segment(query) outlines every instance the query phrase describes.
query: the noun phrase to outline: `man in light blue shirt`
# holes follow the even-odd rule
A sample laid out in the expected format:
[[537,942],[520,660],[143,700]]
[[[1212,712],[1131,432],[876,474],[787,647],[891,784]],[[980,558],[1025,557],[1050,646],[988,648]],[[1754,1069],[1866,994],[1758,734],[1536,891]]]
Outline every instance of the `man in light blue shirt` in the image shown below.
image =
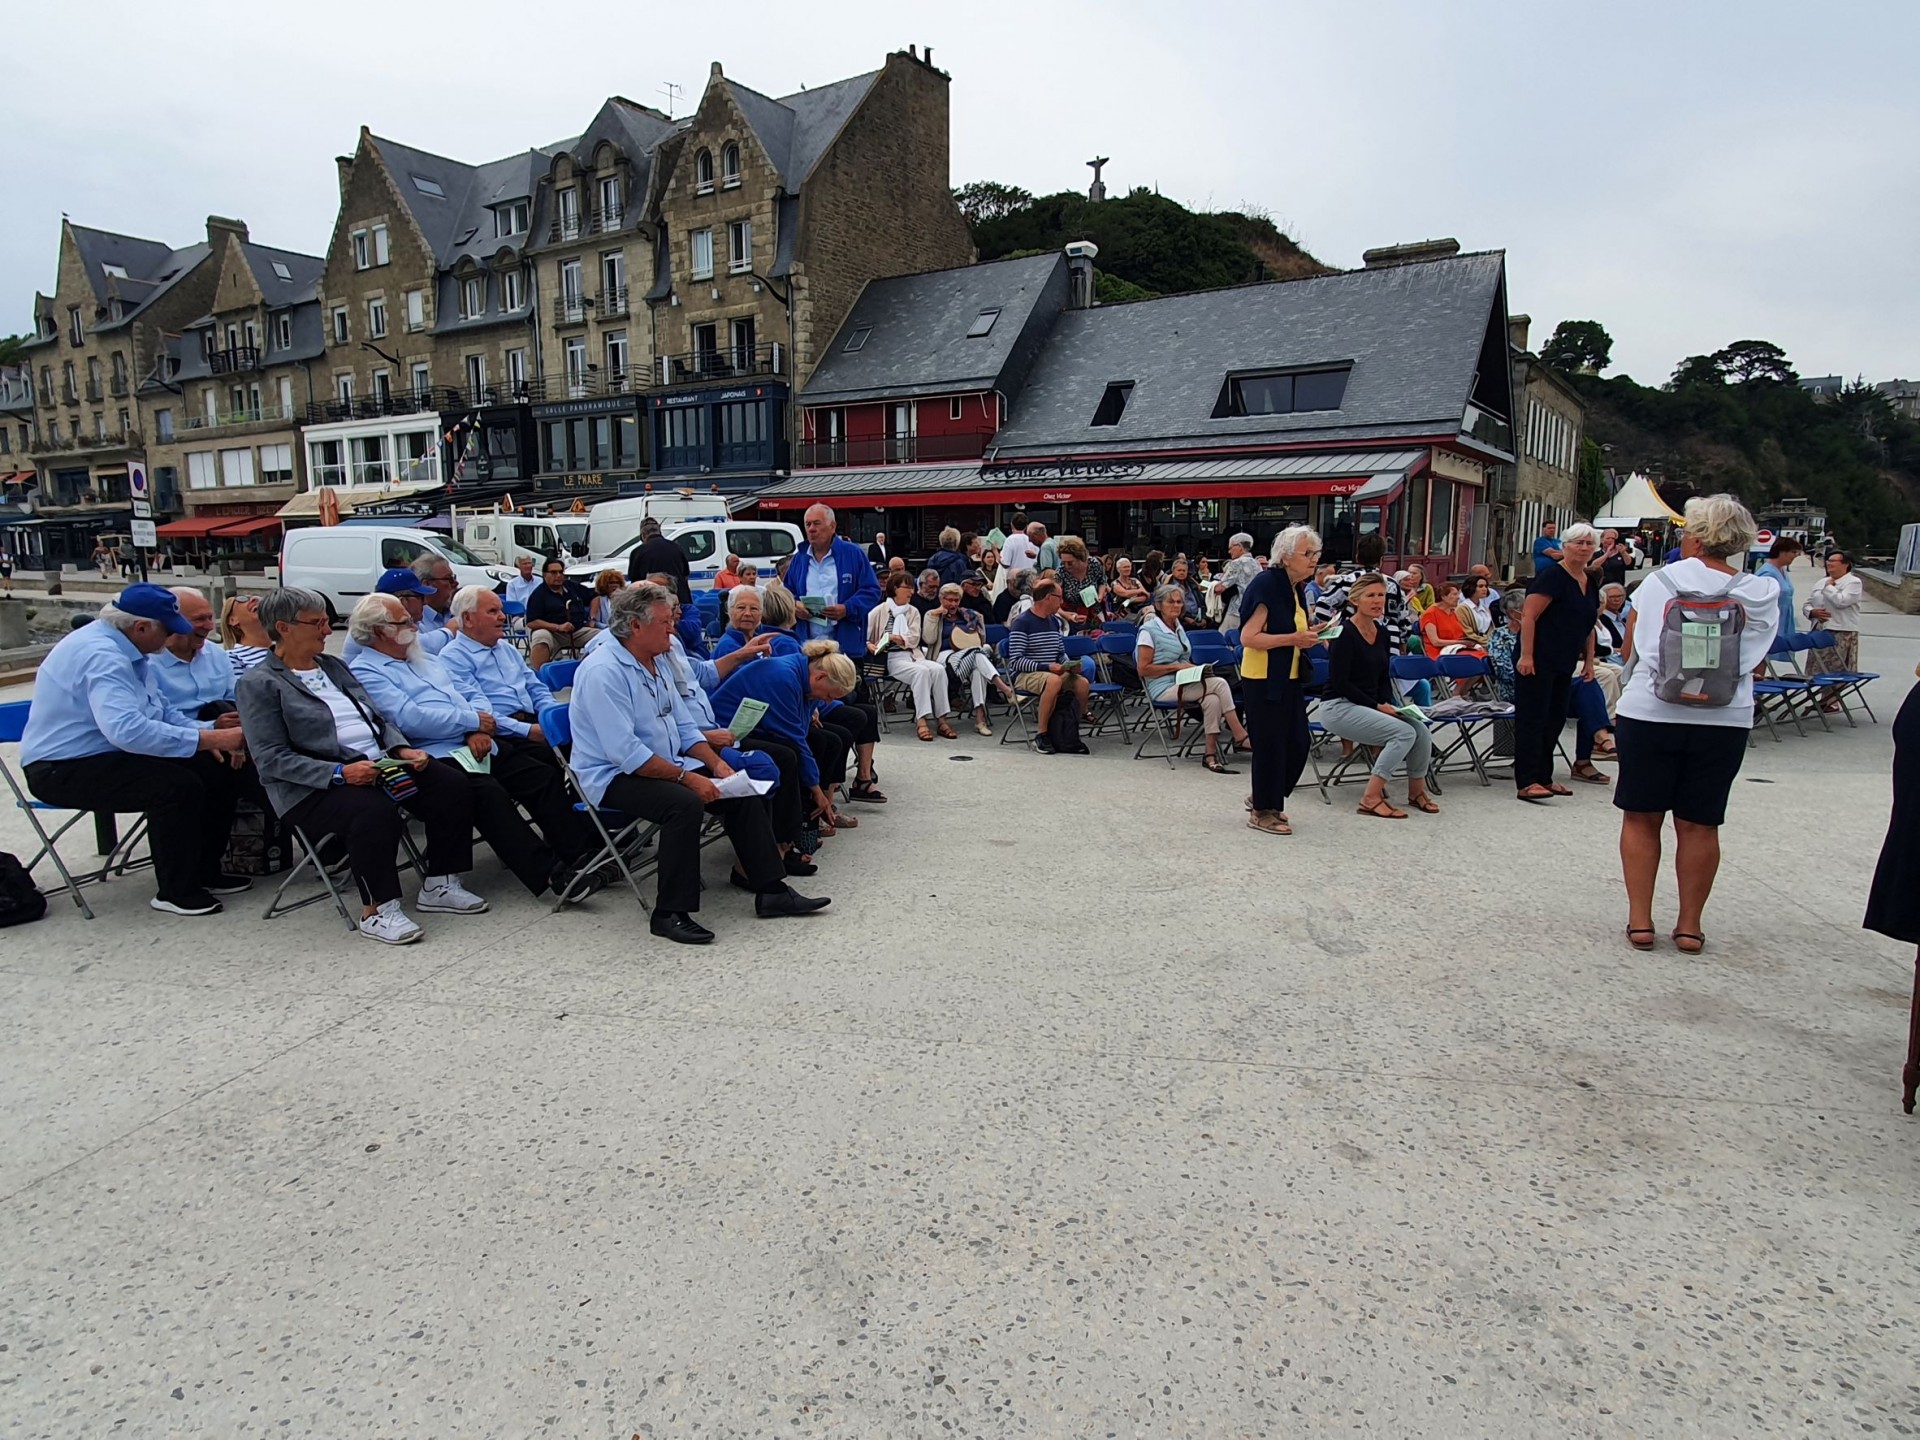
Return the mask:
[[[184,722],[202,728],[218,725],[230,729],[240,725],[234,696],[236,678],[230,658],[224,648],[209,642],[215,624],[212,608],[204,595],[191,587],[174,587],[171,591],[191,629],[188,634],[169,636],[163,648],[148,659],[149,677],[168,706]],[[221,713],[203,714],[210,706]]]
[[442,555],[431,551],[416,558],[411,568],[424,590],[422,609],[415,615],[419,622],[421,642],[430,654],[438,654],[457,632],[448,628],[452,598],[459,586],[450,562]]
[[755,893],[755,914],[764,917],[806,914],[824,907],[829,901],[798,896],[785,882],[786,868],[775,841],[765,800],[759,797],[722,798],[714,782],[732,775],[733,767],[712,747],[680,692],[668,654],[673,637],[675,598],[661,586],[644,582],[617,593],[612,601],[611,641],[586,656],[574,678],[569,712],[573,731],[572,766],[588,799],[598,807],[658,823],[658,861],[651,933],[681,944],[710,944],[714,934],[692,918],[700,907],[699,838],[708,810],[721,818],[739,863],[732,883]]
[[[381,715],[404,733],[412,744],[467,781],[477,830],[511,871],[536,896],[571,882],[575,865],[592,844],[592,834],[567,806],[559,837],[542,837],[528,823],[501,777],[508,773],[496,751],[497,721],[483,696],[455,680],[440,660],[421,651],[417,628],[397,597],[374,595],[363,598],[348,617],[349,632],[362,646],[349,667]],[[466,761],[487,767],[484,774],[469,769]]]
[[[427,598],[436,593],[435,587],[420,580],[413,568],[401,566],[388,569],[377,580],[373,594],[393,596],[398,599],[406,613],[420,629],[420,643],[428,654],[437,654],[451,639],[454,632],[446,628],[444,620],[437,618],[431,629],[427,621]],[[341,653],[342,662],[351,666],[361,647],[349,634]]]
[[215,893],[238,893],[252,884],[246,877],[224,875],[219,866],[231,833],[235,787],[215,772],[244,755],[244,736],[238,728],[199,728],[173,714],[149,675],[149,657],[162,649],[169,636],[192,633],[175,597],[161,586],[130,585],[91,623],[63,638],[42,662],[19,754],[29,791],[46,804],[67,809],[146,814],[156,881],[153,909],[180,915],[208,915],[222,910]]
[[505,598],[508,602],[524,605],[528,596],[543,583],[542,578],[534,573],[535,558],[531,555],[523,553],[516,560],[517,576],[506,583]]

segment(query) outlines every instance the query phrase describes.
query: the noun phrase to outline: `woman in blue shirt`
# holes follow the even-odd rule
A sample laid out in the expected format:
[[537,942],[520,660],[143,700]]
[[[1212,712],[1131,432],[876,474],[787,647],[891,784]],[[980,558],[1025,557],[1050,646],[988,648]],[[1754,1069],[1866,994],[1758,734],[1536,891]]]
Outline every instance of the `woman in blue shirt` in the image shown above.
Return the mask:
[[[739,667],[712,694],[716,716],[730,723],[742,700],[753,699],[767,706],[755,727],[798,751],[801,782],[811,795],[811,813],[831,817],[831,805],[823,787],[822,747],[839,743],[812,722],[815,705],[842,700],[858,683],[857,669],[832,640],[808,641],[800,653],[774,656]],[[845,751],[841,747],[837,760],[841,779],[845,775]]]
[[1235,708],[1227,680],[1213,675],[1179,686],[1176,694],[1175,679],[1179,671],[1193,664],[1190,640],[1182,623],[1185,593],[1179,584],[1169,583],[1161,585],[1153,595],[1153,612],[1140,624],[1135,663],[1149,698],[1155,702],[1177,700],[1183,703],[1198,703],[1202,711],[1205,745],[1204,768],[1215,774],[1238,774],[1221,762],[1218,753],[1218,735],[1223,723],[1230,729],[1236,748],[1249,749],[1249,741]]

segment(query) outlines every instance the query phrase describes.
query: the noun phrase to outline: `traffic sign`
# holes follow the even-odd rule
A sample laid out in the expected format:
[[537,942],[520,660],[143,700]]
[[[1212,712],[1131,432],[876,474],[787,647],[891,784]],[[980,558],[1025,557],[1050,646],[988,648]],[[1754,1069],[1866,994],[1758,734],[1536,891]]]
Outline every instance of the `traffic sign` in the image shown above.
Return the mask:
[[149,495],[149,483],[147,470],[143,461],[130,461],[127,468],[128,474],[129,493],[136,502],[147,500]]
[[133,519],[130,525],[132,540],[135,546],[143,548],[153,548],[157,546],[156,524],[150,519]]
[[131,500],[132,514],[135,519],[145,520],[152,518],[152,506],[149,500],[136,496]]
[[1756,547],[1769,547],[1774,543],[1775,535],[1771,529],[1761,527],[1756,533],[1754,543]]

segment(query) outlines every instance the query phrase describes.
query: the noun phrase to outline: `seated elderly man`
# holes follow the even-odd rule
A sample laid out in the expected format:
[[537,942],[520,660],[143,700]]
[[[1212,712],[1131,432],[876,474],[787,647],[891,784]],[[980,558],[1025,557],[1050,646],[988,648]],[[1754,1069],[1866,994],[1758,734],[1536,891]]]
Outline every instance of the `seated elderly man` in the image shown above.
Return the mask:
[[[1054,753],[1046,732],[1063,693],[1086,714],[1091,686],[1080,667],[1065,660],[1065,627],[1059,616],[1061,605],[1060,582],[1043,578],[1031,587],[1031,607],[1010,622],[1006,655],[1016,691],[1039,695],[1035,748],[1042,753]],[[1087,754],[1089,749],[1082,743],[1074,753]]]
[[186,634],[169,636],[161,650],[148,659],[148,676],[170,708],[191,722],[227,728],[238,728],[234,667],[224,648],[210,641],[216,623],[212,608],[204,593],[190,587],[173,587],[170,591],[191,628]]
[[[420,580],[413,567],[402,566],[388,569],[377,579],[373,593],[392,596],[399,600],[407,615],[421,628],[423,647],[433,654],[449,642],[454,632],[443,625],[435,631],[433,641],[428,643],[425,618],[427,599],[435,593],[436,588]],[[349,634],[343,645],[340,658],[350,666],[362,647]]]
[[[482,694],[456,683],[444,664],[421,649],[417,628],[393,596],[364,596],[348,617],[348,631],[362,648],[349,667],[379,712],[416,747],[459,776],[471,787],[474,823],[493,850],[534,896],[567,885],[579,860],[594,846],[592,829],[545,783],[550,772],[531,756],[495,757],[498,722]],[[515,789],[541,804],[553,829],[544,840],[524,819],[516,804]],[[462,751],[488,773],[476,773],[453,757]]]
[[430,654],[438,654],[456,632],[449,627],[452,597],[459,585],[451,564],[444,556],[431,551],[416,558],[410,567],[424,589],[422,609],[417,613],[422,647]]
[[415,904],[423,911],[469,915],[487,910],[487,902],[464,887],[461,878],[472,864],[473,790],[452,767],[436,765],[377,709],[347,665],[323,652],[330,625],[324,597],[305,589],[283,588],[262,596],[258,614],[273,646],[273,655],[247,672],[236,688],[243,728],[273,810],[315,843],[329,833],[343,842],[363,903],[360,933],[390,946],[416,942],[423,931],[403,910],[396,856],[406,811],[423,820],[426,832],[425,876]]
[[534,572],[535,556],[523,552],[515,560],[517,575],[506,583],[505,598],[508,602],[524,605],[527,596],[543,582]]
[[809,914],[827,906],[829,900],[801,897],[789,887],[765,802],[757,798],[722,798],[715,784],[735,770],[710,743],[678,690],[667,655],[673,638],[674,597],[661,587],[644,582],[619,593],[613,601],[612,642],[599,647],[583,661],[572,688],[573,768],[590,802],[660,824],[656,906],[650,919],[651,933],[682,944],[710,944],[714,934],[692,918],[700,906],[699,841],[707,811],[720,816],[739,862],[735,883],[754,892],[756,915],[767,917]]
[[144,583],[128,587],[90,623],[62,637],[42,663],[19,752],[28,791],[48,805],[78,810],[145,813],[157,884],[152,909],[188,917],[218,913],[222,907],[215,895],[243,892],[252,882],[245,877],[223,875],[218,867],[230,836],[235,795],[228,766],[245,753],[244,734],[232,726],[199,726],[173,712],[149,678],[150,659],[171,637],[193,632],[172,592]]

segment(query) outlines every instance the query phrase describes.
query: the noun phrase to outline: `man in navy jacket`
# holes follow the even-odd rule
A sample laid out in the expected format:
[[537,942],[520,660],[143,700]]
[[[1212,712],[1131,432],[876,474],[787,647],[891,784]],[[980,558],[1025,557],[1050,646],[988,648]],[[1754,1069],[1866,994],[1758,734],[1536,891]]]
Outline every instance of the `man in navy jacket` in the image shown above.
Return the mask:
[[796,626],[802,639],[831,638],[839,644],[842,652],[856,659],[866,653],[865,631],[868,613],[882,598],[875,572],[858,545],[838,538],[835,511],[820,503],[807,510],[802,523],[809,543],[794,554],[788,566],[785,585],[803,605],[809,594],[825,604],[815,617]]

